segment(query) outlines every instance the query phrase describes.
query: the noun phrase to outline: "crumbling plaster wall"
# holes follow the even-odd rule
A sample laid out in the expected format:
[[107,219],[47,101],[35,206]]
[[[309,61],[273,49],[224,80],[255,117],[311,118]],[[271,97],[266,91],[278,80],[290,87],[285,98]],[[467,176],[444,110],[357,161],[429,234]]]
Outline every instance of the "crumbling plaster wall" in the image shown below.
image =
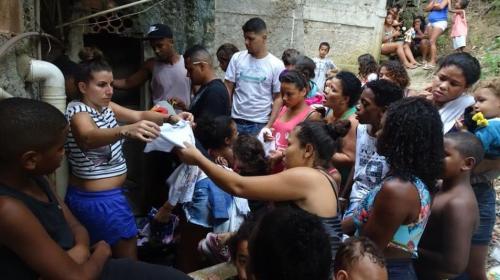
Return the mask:
[[257,0],[245,2],[236,0],[215,0],[215,46],[230,41],[241,49],[245,49],[241,28],[245,21],[257,15],[265,20],[269,31],[268,45],[270,52],[279,57],[285,48],[295,48],[307,55],[312,57],[317,56],[319,43],[323,41],[329,42],[332,47],[329,55],[337,64],[349,68],[355,68],[357,56],[368,52],[377,57],[380,51],[380,44],[382,28],[385,11],[386,0]]
[[[37,57],[37,46],[38,38],[32,38],[19,41],[0,58],[0,87],[12,95],[20,97],[34,98],[38,98],[37,85],[32,83],[25,83],[18,73],[17,68],[16,54],[27,54],[32,57]],[[22,0],[21,8],[22,22],[21,32],[37,31],[34,7],[35,0]],[[0,45],[2,45],[6,42],[13,36],[18,35],[13,33],[0,33]]]

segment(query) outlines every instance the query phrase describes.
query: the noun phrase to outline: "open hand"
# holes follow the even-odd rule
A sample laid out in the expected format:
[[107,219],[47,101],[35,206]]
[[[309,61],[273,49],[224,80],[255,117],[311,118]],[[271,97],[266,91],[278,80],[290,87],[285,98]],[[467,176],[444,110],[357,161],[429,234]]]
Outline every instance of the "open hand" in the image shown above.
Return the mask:
[[122,134],[126,137],[139,140],[146,142],[150,142],[154,139],[158,137],[160,133],[160,127],[156,123],[146,120],[142,120],[138,122],[130,125],[123,126]]
[[177,116],[184,120],[191,122],[195,121],[194,120],[194,116],[189,112],[180,112]]

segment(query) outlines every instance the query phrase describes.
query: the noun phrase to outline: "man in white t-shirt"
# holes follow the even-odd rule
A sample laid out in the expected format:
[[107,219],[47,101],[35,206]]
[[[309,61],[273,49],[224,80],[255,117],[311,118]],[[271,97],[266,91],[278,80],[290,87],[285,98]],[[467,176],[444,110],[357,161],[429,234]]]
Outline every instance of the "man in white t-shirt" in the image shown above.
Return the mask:
[[284,70],[284,66],[283,62],[273,55],[268,52],[266,44],[267,36],[267,30],[265,22],[259,18],[252,18],[245,23],[242,28],[244,34],[246,50],[235,53],[231,59],[225,75],[225,84],[232,99],[232,110],[231,114],[237,125],[238,132],[256,135],[263,127],[271,127],[282,105],[282,100],[280,97],[280,88],[279,75]]

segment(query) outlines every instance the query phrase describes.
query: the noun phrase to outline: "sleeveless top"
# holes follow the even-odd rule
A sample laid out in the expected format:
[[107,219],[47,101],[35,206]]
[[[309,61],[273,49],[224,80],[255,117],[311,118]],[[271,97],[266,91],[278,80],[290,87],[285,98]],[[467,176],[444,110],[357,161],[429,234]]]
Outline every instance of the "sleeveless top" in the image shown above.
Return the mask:
[[[328,234],[330,242],[332,257],[332,261],[334,260],[338,249],[342,242],[342,238],[343,234],[341,226],[341,221],[340,210],[338,206],[338,197],[336,188],[336,184],[326,172],[322,170],[318,169],[328,180],[330,183],[335,195],[335,199],[337,200],[337,215],[333,217],[321,217],[314,215],[319,218],[323,226],[326,233]],[[303,209],[293,202],[288,202],[288,206],[289,205],[294,208],[312,215],[315,214],[310,213]]]
[[[429,12],[428,16],[428,20],[430,23],[434,23],[440,21],[447,21],[448,17],[448,5],[441,10],[433,10]],[[438,0],[435,2],[440,3],[444,0]]]
[[[42,178],[35,178],[39,186],[46,194],[49,200],[48,203],[36,199],[22,192],[4,185],[0,185],[0,196],[7,196],[20,201],[26,206],[39,221],[50,237],[64,250],[68,250],[74,246],[74,240],[73,235],[63,215],[62,209],[50,188],[46,180]],[[12,251],[4,246],[0,246],[0,270],[2,273],[1,279],[38,279],[38,275]]]
[[[397,248],[409,253],[416,259],[418,256],[418,245],[426,225],[431,212],[431,196],[424,183],[417,177],[413,177],[412,182],[417,189],[420,200],[420,213],[417,221],[413,223],[405,225],[400,225],[388,245],[388,247]],[[353,219],[357,229],[356,234],[359,235],[360,229],[368,220],[373,209],[374,201],[383,184],[383,181],[379,186],[372,190],[365,198],[354,212]],[[390,176],[386,180],[391,178]]]
[[[79,178],[86,179],[97,179],[108,178],[117,176],[127,173],[127,168],[125,158],[123,157],[122,146],[123,140],[119,140],[109,145],[93,149],[84,150],[79,147],[72,132],[70,127],[65,146],[67,152],[67,156],[71,167],[72,174]],[[69,103],[66,112],[66,117],[69,123],[75,114],[82,112],[87,112],[98,128],[113,128],[118,126],[115,116],[110,107],[105,108],[100,112],[89,106],[79,101],[74,101]]]
[[284,122],[280,119],[284,116],[288,110],[287,106],[283,106],[280,111],[278,116],[272,126],[274,129],[273,135],[275,138],[277,148],[287,148],[288,144],[287,138],[290,133],[295,127],[298,124],[304,120],[308,115],[311,110],[312,109],[308,106],[302,111],[298,114],[289,120]]
[[161,101],[167,101],[173,98],[180,100],[189,108],[190,102],[191,85],[190,80],[187,76],[187,70],[185,69],[183,56],[181,55],[178,60],[174,65],[155,60],[150,86],[152,93],[153,103],[155,104]]

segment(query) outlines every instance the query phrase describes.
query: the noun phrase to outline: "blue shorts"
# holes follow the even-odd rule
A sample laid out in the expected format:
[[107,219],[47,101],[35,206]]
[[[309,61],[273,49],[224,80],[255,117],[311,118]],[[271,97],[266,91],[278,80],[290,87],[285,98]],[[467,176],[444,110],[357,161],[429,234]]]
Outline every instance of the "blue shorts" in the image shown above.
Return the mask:
[[192,199],[191,201],[183,204],[183,209],[185,213],[186,218],[188,222],[197,225],[207,228],[213,228],[213,220],[209,203],[209,187],[207,184],[203,184],[197,183],[195,186]]
[[386,266],[388,274],[388,280],[418,280],[417,276],[413,266],[413,261],[410,259],[403,259],[399,260],[391,259],[386,259]]
[[135,237],[138,231],[133,214],[126,198],[123,193],[122,187],[106,191],[90,192],[86,192],[69,186],[66,194],[65,201],[73,214],[87,230],[89,233],[91,245],[101,240],[106,241],[109,245],[114,245],[121,239],[127,239]]
[[479,211],[480,217],[480,221],[479,226],[476,230],[472,237],[471,245],[487,245],[491,242],[492,234],[496,218],[495,206],[496,194],[493,187],[492,187],[491,183],[480,183],[472,185],[477,200]]

